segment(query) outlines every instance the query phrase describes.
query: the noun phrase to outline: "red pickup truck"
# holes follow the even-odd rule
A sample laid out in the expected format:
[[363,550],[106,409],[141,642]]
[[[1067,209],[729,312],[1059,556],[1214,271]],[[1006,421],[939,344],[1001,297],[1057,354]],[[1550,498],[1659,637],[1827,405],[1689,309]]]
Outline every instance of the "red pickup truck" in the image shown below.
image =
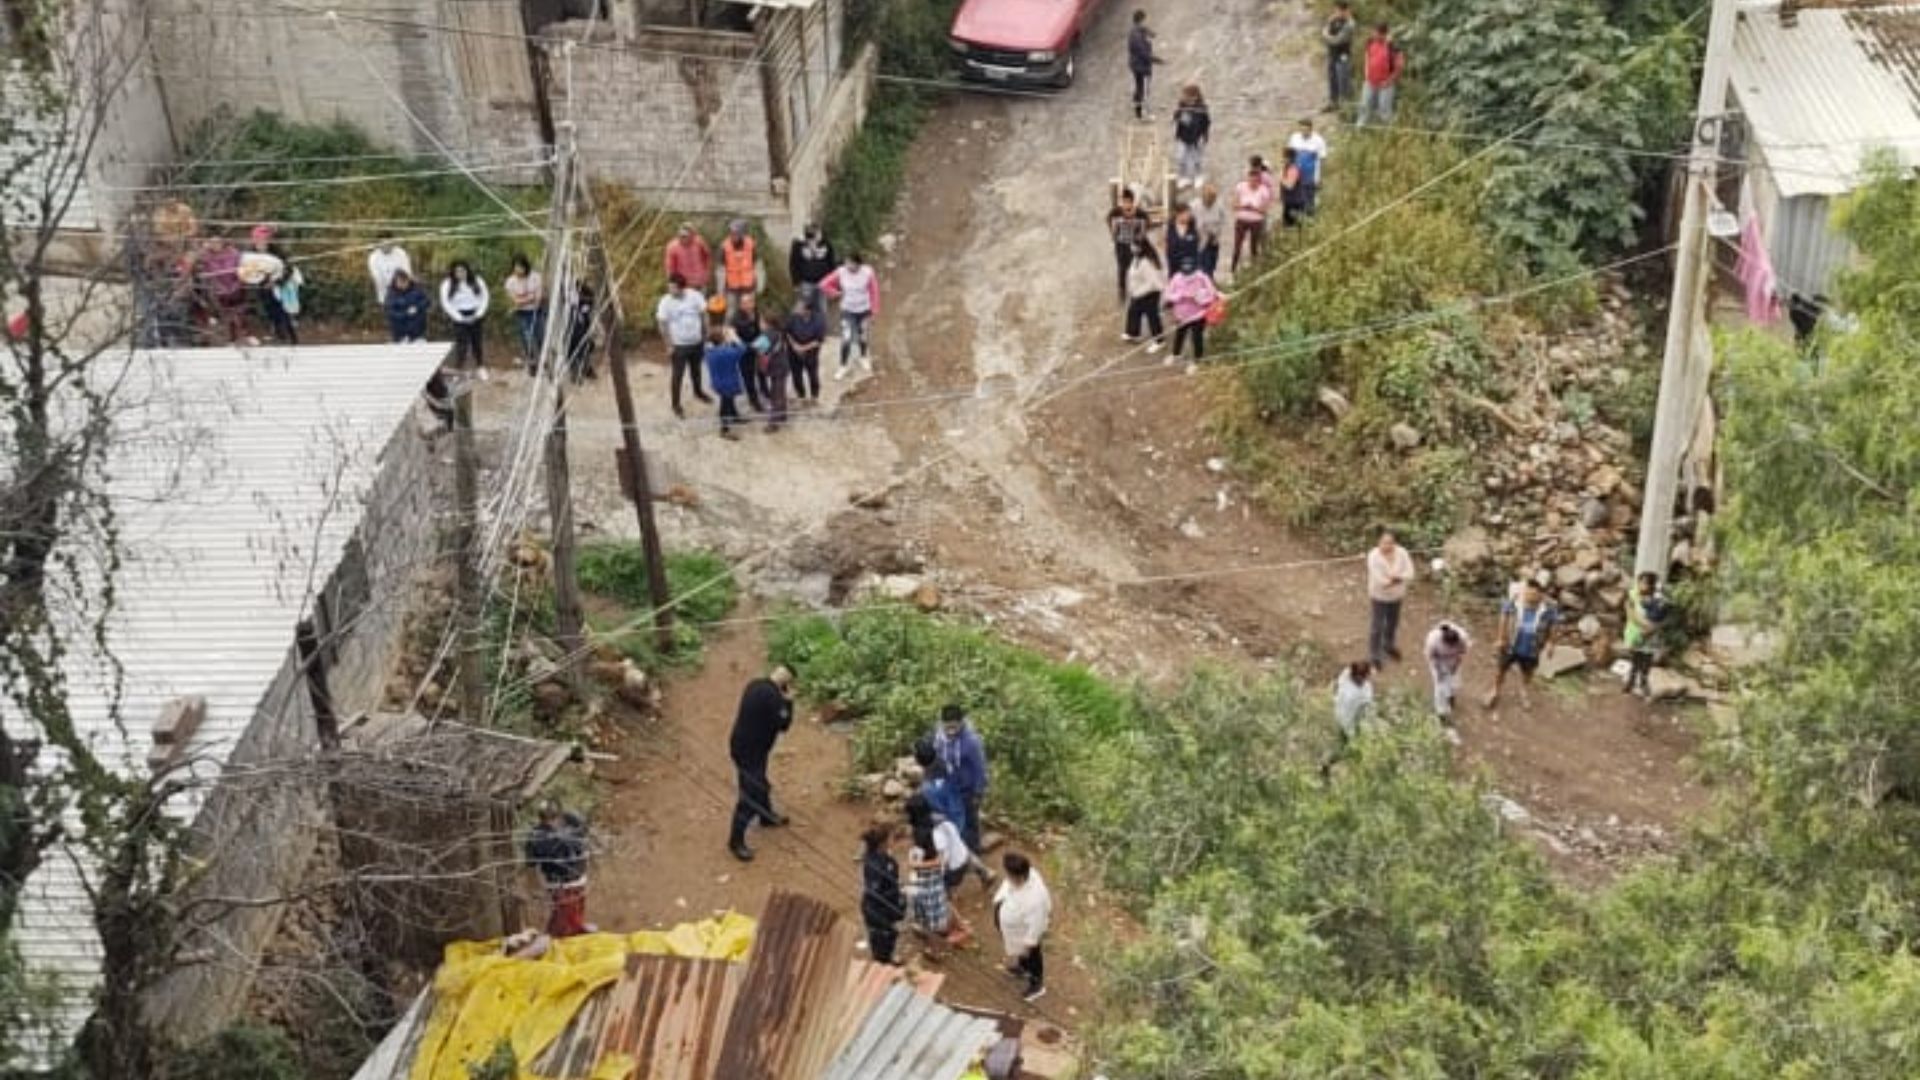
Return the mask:
[[965,77],[988,82],[1063,87],[1071,85],[1076,73],[1079,42],[1101,0],[964,0],[957,12],[949,40]]

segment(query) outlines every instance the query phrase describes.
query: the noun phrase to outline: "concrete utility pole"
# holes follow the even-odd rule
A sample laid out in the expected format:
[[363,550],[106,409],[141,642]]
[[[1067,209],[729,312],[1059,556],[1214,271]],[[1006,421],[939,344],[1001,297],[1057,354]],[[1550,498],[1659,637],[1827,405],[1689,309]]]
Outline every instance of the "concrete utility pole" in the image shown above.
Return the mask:
[[[550,351],[544,346],[558,335],[563,344],[568,336],[549,323],[539,362],[552,364],[547,374],[555,383],[554,419],[545,443],[546,495],[552,534],[552,568],[556,639],[568,658],[562,665],[564,677],[577,696],[582,687],[578,657],[584,644],[583,617],[575,559],[575,534],[567,444],[568,391],[570,380],[565,347]],[[548,241],[553,301],[549,305],[549,318],[564,317],[571,279],[564,264],[553,257],[562,252],[564,234],[571,225],[575,189],[575,136],[571,121],[561,125],[562,146],[558,147]]]
[[1682,461],[1707,388],[1712,364],[1711,344],[1703,348],[1706,292],[1712,269],[1707,223],[1730,82],[1732,42],[1736,18],[1736,0],[1713,0],[1685,189],[1654,433],[1650,452],[1636,557],[1636,573],[1667,575],[1673,515]]
[[463,385],[454,390],[454,450],[457,514],[453,545],[456,559],[456,589],[459,633],[456,672],[463,721],[479,725],[484,717],[485,690],[481,659],[482,586],[477,545],[478,503],[478,465],[474,442],[471,385]]
[[630,496],[634,501],[646,564],[657,646],[664,656],[673,646],[673,613],[663,551],[655,515],[651,481],[639,433],[621,335],[623,319],[615,278],[611,273],[597,206],[590,191],[583,192],[595,232],[589,248],[600,287],[607,292],[603,299],[612,315],[607,333],[607,363],[612,381],[621,426],[626,466],[624,473],[631,478]]

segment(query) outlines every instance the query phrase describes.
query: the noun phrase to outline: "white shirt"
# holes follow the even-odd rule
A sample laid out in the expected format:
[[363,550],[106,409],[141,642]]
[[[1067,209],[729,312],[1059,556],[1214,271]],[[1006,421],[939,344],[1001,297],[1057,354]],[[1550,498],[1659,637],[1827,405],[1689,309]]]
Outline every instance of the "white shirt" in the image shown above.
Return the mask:
[[691,288],[683,288],[678,298],[671,293],[662,296],[656,309],[656,322],[662,326],[671,346],[681,347],[700,345],[704,341],[706,332],[706,300],[699,291]]
[[1308,177],[1309,181],[1317,183],[1329,151],[1328,145],[1324,137],[1317,131],[1310,136],[1306,136],[1297,131],[1290,135],[1286,146],[1298,152],[1314,154],[1314,164]]
[[1018,957],[1039,944],[1050,926],[1052,904],[1050,893],[1037,869],[1031,869],[1025,884],[1016,886],[1010,878],[1002,881],[994,897],[1004,947],[1008,957]]
[[381,304],[385,303],[394,273],[404,270],[411,276],[412,270],[408,253],[402,248],[395,246],[388,248],[376,248],[368,255],[368,268],[375,285],[377,298]]
[[1166,283],[1166,277],[1163,269],[1147,259],[1136,257],[1130,266],[1127,277],[1129,297],[1136,299],[1163,291]]
[[1374,691],[1371,680],[1361,683],[1354,683],[1350,671],[1343,670],[1336,681],[1334,699],[1335,720],[1342,732],[1350,738],[1357,734],[1360,720],[1364,712],[1373,705]]
[[1377,546],[1369,550],[1366,560],[1369,598],[1376,601],[1393,602],[1404,600],[1414,575],[1414,569],[1410,555],[1404,547],[1395,544],[1392,555],[1383,554]]
[[874,274],[872,267],[863,263],[857,267],[849,263],[839,269],[839,284],[841,291],[841,309],[843,313],[858,314],[870,313],[872,306],[870,291]]
[[459,323],[473,323],[484,316],[489,305],[489,294],[485,282],[476,276],[457,286],[451,278],[443,279],[440,288],[440,297],[443,309],[450,318]]

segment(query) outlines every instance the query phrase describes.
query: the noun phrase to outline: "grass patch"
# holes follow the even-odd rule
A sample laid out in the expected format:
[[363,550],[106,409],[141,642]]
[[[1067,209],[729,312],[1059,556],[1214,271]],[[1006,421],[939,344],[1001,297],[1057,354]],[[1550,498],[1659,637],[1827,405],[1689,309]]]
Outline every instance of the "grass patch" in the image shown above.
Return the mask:
[[[673,647],[662,653],[648,619],[651,603],[646,559],[639,542],[601,542],[583,546],[578,554],[577,571],[583,592],[609,603],[597,611],[589,611],[589,626],[644,669],[651,671],[697,664],[703,643],[703,626],[725,617],[737,604],[738,586],[727,560],[708,551],[674,552],[665,557],[670,596],[680,601],[675,610]],[[637,619],[647,620],[644,626],[612,635]]]

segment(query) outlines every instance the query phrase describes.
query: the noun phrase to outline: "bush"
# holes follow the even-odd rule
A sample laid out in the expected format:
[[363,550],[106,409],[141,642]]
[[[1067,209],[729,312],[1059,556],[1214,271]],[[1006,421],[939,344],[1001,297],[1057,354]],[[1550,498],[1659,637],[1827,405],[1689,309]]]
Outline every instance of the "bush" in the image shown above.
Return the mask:
[[294,1045],[279,1028],[249,1023],[232,1025],[173,1058],[168,1063],[167,1080],[303,1080],[304,1075]]
[[[662,655],[651,629],[652,602],[644,554],[639,542],[606,542],[584,545],[578,554],[577,571],[584,592],[613,602],[621,609],[589,616],[595,632],[612,636],[613,644],[647,671],[693,663],[699,658],[704,636],[703,626],[725,617],[737,603],[738,585],[728,561],[714,553],[702,551],[668,553],[666,560],[669,595],[683,601],[674,608],[674,648]],[[637,618],[643,626],[627,629]]]

